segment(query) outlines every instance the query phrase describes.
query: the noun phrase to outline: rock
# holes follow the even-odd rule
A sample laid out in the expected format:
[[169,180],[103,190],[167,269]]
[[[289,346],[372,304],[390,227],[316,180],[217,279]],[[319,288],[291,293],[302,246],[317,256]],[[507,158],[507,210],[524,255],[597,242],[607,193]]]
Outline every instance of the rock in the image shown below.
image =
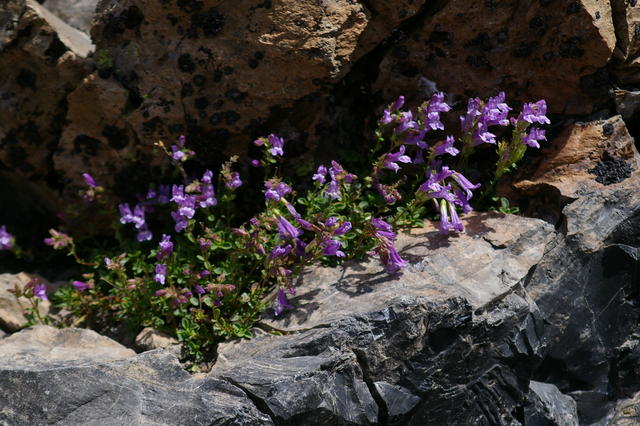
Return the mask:
[[570,397],[561,393],[555,385],[532,381],[530,382],[529,405],[525,406],[525,424],[531,426],[552,424],[566,426],[579,426],[576,406],[576,402]]
[[[635,321],[639,313],[637,297],[640,280],[637,270],[639,238],[640,196],[637,190],[640,183],[639,156],[621,118],[617,116],[604,121],[576,124],[557,137],[531,178],[514,185],[530,197],[542,200],[537,194],[555,194],[557,203],[547,207],[556,211],[558,225],[563,234],[550,243],[543,258],[531,275],[526,287],[527,294],[535,301],[548,324],[542,334],[547,346],[544,359],[534,375],[535,379],[556,385],[560,391],[573,397],[577,402],[581,425],[599,422],[607,413],[611,400],[639,390],[638,384],[621,380],[618,371],[634,372],[634,351],[631,337],[636,330]],[[631,173],[613,180],[619,171],[611,170],[609,182],[600,183],[593,166],[608,161],[609,166],[624,162]]]
[[[22,288],[35,277],[24,273],[17,274],[0,274],[0,327],[10,332],[14,332],[19,330],[25,326],[28,320],[25,316],[26,311],[31,305],[27,299],[23,297],[16,299],[15,295],[9,291],[15,288],[16,285]],[[43,301],[39,300],[38,305],[39,314],[44,317],[48,314],[51,305],[49,301]]]
[[500,90],[506,91],[510,99],[528,101],[546,99],[551,113],[583,114],[592,112],[593,104],[607,97],[608,80],[605,68],[616,45],[616,37],[609,3],[595,0],[570,1],[561,6],[542,1],[529,3],[488,1],[470,3],[461,1],[443,2],[408,31],[400,41],[387,51],[380,65],[380,74],[374,86],[384,93],[384,99],[393,99],[399,94],[419,93],[419,82],[424,79],[436,82],[439,89],[454,94],[471,93],[485,97],[494,95]]
[[[45,353],[51,349],[47,341],[43,346],[38,343],[40,336],[24,336],[22,331],[23,339],[31,339],[23,358],[6,358],[0,369],[0,419],[3,423],[19,425],[42,424],[87,425],[122,424],[156,424],[161,425],[184,424],[202,425],[219,424],[263,425],[272,424],[269,418],[257,410],[241,390],[224,382],[213,379],[193,379],[183,370],[175,357],[163,350],[152,351],[136,356],[127,355],[127,359],[113,360],[97,356],[84,348],[77,356],[67,352],[64,361],[40,359],[40,354]],[[76,338],[93,340],[95,333],[84,330],[70,330]],[[5,338],[0,345],[2,350],[11,338]],[[48,356],[58,354],[55,348]],[[100,337],[100,344],[109,339]]]
[[536,308],[522,291],[522,285],[543,254],[547,240],[553,235],[553,229],[542,221],[495,214],[479,214],[466,219],[467,234],[448,237],[438,234],[433,224],[399,239],[397,246],[410,264],[401,275],[389,277],[373,262],[349,263],[341,268],[314,268],[302,277],[298,295],[290,300],[296,309],[277,318],[266,318],[263,326],[286,333],[281,337],[263,336],[247,341],[224,344],[218,348],[219,358],[209,375],[227,380],[245,390],[278,423],[295,423],[311,417],[321,424],[447,424],[506,424],[515,422],[515,407],[522,405],[528,392],[528,378],[534,363],[518,361],[536,358],[543,343],[538,340],[539,320]]
[[640,135],[640,91],[614,90],[614,99],[617,113],[621,115],[630,133],[636,138]]
[[0,356],[11,360],[10,366],[15,369],[24,368],[33,368],[38,365],[51,367],[55,365],[73,365],[77,366],[126,359],[135,355],[134,351],[125,347],[118,343],[91,330],[70,328],[66,329],[59,329],[48,326],[34,326],[14,334],[2,340],[0,347]]
[[136,346],[145,351],[162,348],[167,348],[174,345],[178,345],[179,342],[174,338],[167,334],[149,327],[146,327],[136,336],[135,341]]
[[619,401],[616,406],[612,411],[608,419],[607,425],[616,426],[634,426],[640,423],[640,391],[630,398]]
[[618,42],[615,57],[615,74],[621,84],[628,85],[636,85],[640,80],[637,74],[640,67],[640,62],[637,57],[640,52],[640,33],[638,29],[640,25],[640,5],[636,5],[636,1],[612,0],[611,3],[614,14],[614,20],[617,38]]
[[71,26],[85,33],[89,33],[98,0],[46,0],[43,5],[46,8],[65,22]]
[[49,156],[52,148],[56,146],[61,133],[66,110],[65,97],[81,80],[85,72],[85,58],[93,48],[87,35],[67,25],[36,2],[31,0],[9,0],[3,4],[3,14],[0,18],[0,67],[3,71],[3,77],[0,83],[0,114],[3,118],[0,128],[0,161],[12,171],[42,181],[52,173]]

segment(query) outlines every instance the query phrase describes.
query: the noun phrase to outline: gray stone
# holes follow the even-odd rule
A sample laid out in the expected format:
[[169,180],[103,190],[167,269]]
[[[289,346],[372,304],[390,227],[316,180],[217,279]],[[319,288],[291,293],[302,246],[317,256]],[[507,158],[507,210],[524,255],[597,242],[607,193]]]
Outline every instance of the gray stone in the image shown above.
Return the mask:
[[613,409],[607,419],[605,424],[613,426],[637,426],[640,422],[640,391],[630,397],[619,401]]
[[162,348],[167,348],[171,346],[178,345],[178,340],[172,337],[167,334],[147,326],[136,336],[135,341],[136,346],[145,351]]
[[533,381],[529,383],[530,389],[528,400],[528,404],[525,408],[525,424],[529,426],[540,426],[552,424],[560,426],[579,426],[576,402],[570,397],[561,393],[555,385]]
[[98,0],[46,0],[43,4],[45,7],[69,25],[83,32],[88,34],[91,28],[93,18]]
[[15,425],[49,424],[62,425],[110,425],[135,424],[173,425],[177,424],[202,425],[232,424],[237,425],[260,425],[271,424],[270,419],[255,408],[244,392],[226,382],[210,378],[195,379],[182,369],[176,357],[163,350],[150,351],[138,356],[114,342],[91,331],[74,329],[60,330],[40,327],[27,330],[2,340],[0,351],[3,361],[0,371],[0,422]]

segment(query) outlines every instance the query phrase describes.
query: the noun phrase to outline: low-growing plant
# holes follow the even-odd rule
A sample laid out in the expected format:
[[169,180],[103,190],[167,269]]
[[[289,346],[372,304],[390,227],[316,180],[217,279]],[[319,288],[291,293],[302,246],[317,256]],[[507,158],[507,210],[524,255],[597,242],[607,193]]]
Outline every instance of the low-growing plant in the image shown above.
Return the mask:
[[[480,145],[495,144],[498,156],[493,176],[479,198],[491,199],[496,182],[522,159],[527,147],[539,147],[538,141],[545,139],[544,131],[531,124],[548,124],[545,100],[525,104],[520,114],[512,117],[503,92],[483,102],[480,98],[469,99],[466,113],[460,117],[461,131],[457,138],[447,135],[440,115],[451,110],[442,93],[437,93],[413,110],[404,108],[403,96],[387,107],[379,121],[371,154],[372,166],[369,172],[357,177],[336,161],[317,167],[308,192],[297,194],[280,170],[286,142],[274,133],[253,142],[263,150],[263,157],[250,163],[264,172],[264,207],[247,221],[236,215],[236,196],[244,184],[238,171],[233,170],[239,158],[233,157],[216,173],[208,169],[201,176],[191,176],[184,167],[185,161],[195,156],[183,137],[170,147],[157,143],[175,169],[177,181],[171,186],[155,183],[135,205],[119,204],[119,225],[114,228],[119,250],[109,249],[84,259],[78,255],[73,237],[54,229],[44,242],[58,250],[65,250],[87,269],[82,279],[58,290],[53,299],[73,314],[72,323],[101,329],[122,321],[135,330],[151,325],[179,338],[193,363],[205,360],[220,340],[229,337],[251,337],[251,329],[265,309],[272,305],[275,316],[292,307],[288,299],[296,293],[295,284],[304,268],[317,263],[333,264],[369,254],[377,256],[388,273],[395,274],[408,264],[395,249],[396,229],[421,225],[425,218],[438,216],[440,233],[461,232],[465,229],[458,214],[471,212],[474,193],[482,186],[464,177],[470,157]],[[104,189],[86,172],[84,200],[109,207]],[[510,138],[498,141],[491,128],[512,126]],[[12,242],[4,227],[0,228],[0,248],[11,248]],[[513,211],[506,201],[501,201],[500,210]],[[25,296],[43,298],[35,290]]]

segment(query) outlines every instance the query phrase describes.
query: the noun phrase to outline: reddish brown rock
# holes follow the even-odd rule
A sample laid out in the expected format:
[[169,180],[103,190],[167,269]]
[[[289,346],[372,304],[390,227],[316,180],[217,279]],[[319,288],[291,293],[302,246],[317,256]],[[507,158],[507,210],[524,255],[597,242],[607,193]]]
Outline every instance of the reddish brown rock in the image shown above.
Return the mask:
[[0,162],[12,170],[33,177],[42,178],[50,173],[49,156],[52,148],[57,145],[65,112],[65,97],[81,79],[85,72],[84,59],[93,48],[87,35],[69,26],[34,1],[13,0],[3,4],[4,11],[0,23],[0,68],[2,75],[0,86]]
[[592,112],[593,96],[607,96],[606,78],[596,73],[608,63],[616,42],[609,2],[593,0],[564,2],[564,6],[549,2],[491,1],[478,2],[450,1],[435,14],[427,18],[402,41],[388,52],[380,66],[380,75],[376,85],[389,99],[402,93],[415,93],[425,79],[436,82],[440,90],[457,94],[495,95],[500,89],[506,91],[509,97],[525,101],[543,98],[547,100],[552,113],[582,114]]

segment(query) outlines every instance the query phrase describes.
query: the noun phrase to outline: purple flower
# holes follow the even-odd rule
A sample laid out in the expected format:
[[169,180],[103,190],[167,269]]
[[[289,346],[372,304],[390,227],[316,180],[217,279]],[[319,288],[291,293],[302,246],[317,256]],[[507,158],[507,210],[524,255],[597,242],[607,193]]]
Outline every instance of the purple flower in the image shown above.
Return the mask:
[[281,138],[274,134],[270,134],[267,138],[269,142],[269,147],[270,145],[269,151],[272,155],[277,156],[282,156],[284,153],[283,148],[284,142],[283,138]]
[[522,111],[519,117],[518,116],[518,121],[524,121],[529,123],[550,124],[550,120],[546,117],[547,107],[545,100],[541,100],[535,103],[525,103]]
[[201,237],[198,241],[199,248],[201,252],[204,252],[209,249],[209,248],[212,244],[213,243],[209,240],[202,238]]
[[175,226],[174,228],[176,232],[180,232],[187,228],[188,224],[188,218],[185,217],[181,215],[177,212],[171,212],[171,215],[175,222]]
[[344,221],[338,228],[333,231],[333,235],[343,235],[349,231],[352,227],[352,223],[348,221]]
[[540,129],[535,127],[530,129],[530,130],[525,136],[522,141],[522,143],[527,145],[533,148],[540,148],[538,141],[542,140],[546,140],[545,130]]
[[396,236],[391,225],[385,221],[381,219],[377,218],[373,218],[372,223],[375,229],[375,236],[379,238],[383,238],[391,241],[395,240]]
[[155,273],[154,280],[159,283],[163,285],[165,284],[167,271],[167,266],[164,264],[156,264],[155,269]]
[[278,180],[274,178],[269,180],[265,182],[264,186],[265,190],[265,199],[268,200],[279,201],[291,192],[291,188],[285,183]]
[[251,160],[250,164],[254,167],[260,167],[261,164],[259,160],[255,159]]
[[483,109],[482,114],[483,115],[482,119],[486,124],[488,126],[498,125],[503,126],[509,125],[508,114],[511,109],[505,102],[505,92],[500,92],[497,96],[489,98]]
[[440,120],[440,112],[450,112],[451,108],[444,100],[445,94],[441,92],[433,94],[427,105],[422,108],[424,115],[424,122],[427,130],[444,130],[444,124]]
[[478,188],[482,185],[478,184],[474,185],[465,177],[460,173],[454,172],[452,176],[453,178],[464,191],[465,191],[467,199],[471,199],[473,195],[471,191]]
[[201,295],[206,293],[206,290],[201,286],[197,284],[195,284],[193,289],[196,294]]
[[79,281],[75,280],[77,281],[73,281],[72,284],[78,292],[79,291],[84,291],[89,288],[89,285],[85,282]]
[[338,219],[336,217],[332,216],[325,221],[325,227],[330,228],[336,227],[338,223]]
[[72,238],[68,235],[50,228],[49,232],[51,236],[50,238],[45,238],[44,241],[45,244],[51,246],[57,250],[68,246],[74,243],[73,242]]
[[433,148],[433,155],[436,156],[442,155],[446,153],[452,156],[456,156],[460,151],[454,147],[455,140],[453,136],[447,136],[444,141],[442,141]]
[[236,189],[242,185],[243,183],[241,179],[240,180],[240,176],[239,172],[231,172],[228,178],[225,177],[225,186],[230,189]]
[[323,248],[323,254],[326,256],[332,256],[343,257],[346,255],[340,249],[343,243],[341,241],[330,239],[328,239],[323,241],[321,245]]
[[445,200],[441,200],[439,208],[441,219],[440,217],[439,229],[441,233],[446,234],[452,230],[460,232],[464,231],[463,225],[458,216],[453,204]]
[[274,310],[274,314],[277,316],[281,314],[284,309],[290,309],[294,308],[292,306],[288,304],[285,292],[285,290],[281,288],[279,288],[276,297],[276,301]]
[[394,103],[389,106],[389,109],[391,112],[396,111],[400,109],[404,106],[405,98],[404,96],[400,95],[394,102]]
[[278,220],[277,227],[281,238],[286,240],[290,238],[294,239],[301,235],[302,232],[283,217],[278,215],[277,222]]
[[89,187],[93,188],[97,187],[97,184],[95,180],[91,175],[87,173],[83,173],[82,176],[85,182]]
[[402,259],[391,242],[382,240],[376,248],[374,248],[373,252],[379,255],[381,262],[389,274],[394,274],[407,265],[406,261]]
[[339,183],[335,180],[332,180],[328,185],[324,193],[325,197],[337,200],[341,198],[341,195]]
[[153,236],[152,232],[151,232],[146,224],[141,228],[140,228],[138,232],[136,237],[139,242],[151,240]]
[[159,244],[159,248],[158,250],[157,257],[159,260],[168,259],[171,255],[174,249],[174,245],[171,241],[171,236],[163,233],[162,238]]
[[271,252],[268,259],[272,260],[276,258],[283,257],[287,256],[291,251],[293,247],[289,244],[283,247],[281,246],[276,246]]
[[140,204],[136,205],[133,212],[131,210],[128,203],[124,203],[119,205],[120,214],[121,214],[120,222],[123,224],[132,223],[136,227],[134,228],[139,229],[145,225],[145,212],[144,207]]
[[37,282],[34,286],[34,296],[42,300],[43,301],[47,301],[48,299],[46,292],[46,286],[45,284],[41,282]]
[[317,170],[315,174],[313,175],[312,180],[317,181],[321,184],[324,184],[326,181],[327,169],[324,165],[320,165]]
[[411,163],[411,159],[408,155],[404,155],[405,151],[405,146],[401,144],[399,151],[395,153],[390,153],[386,154],[384,160],[383,167],[390,169],[396,172],[401,168],[396,162],[407,163]]
[[7,232],[6,229],[5,225],[1,225],[3,226],[0,226],[0,250],[7,250],[11,249],[13,245],[12,240],[12,235]]

